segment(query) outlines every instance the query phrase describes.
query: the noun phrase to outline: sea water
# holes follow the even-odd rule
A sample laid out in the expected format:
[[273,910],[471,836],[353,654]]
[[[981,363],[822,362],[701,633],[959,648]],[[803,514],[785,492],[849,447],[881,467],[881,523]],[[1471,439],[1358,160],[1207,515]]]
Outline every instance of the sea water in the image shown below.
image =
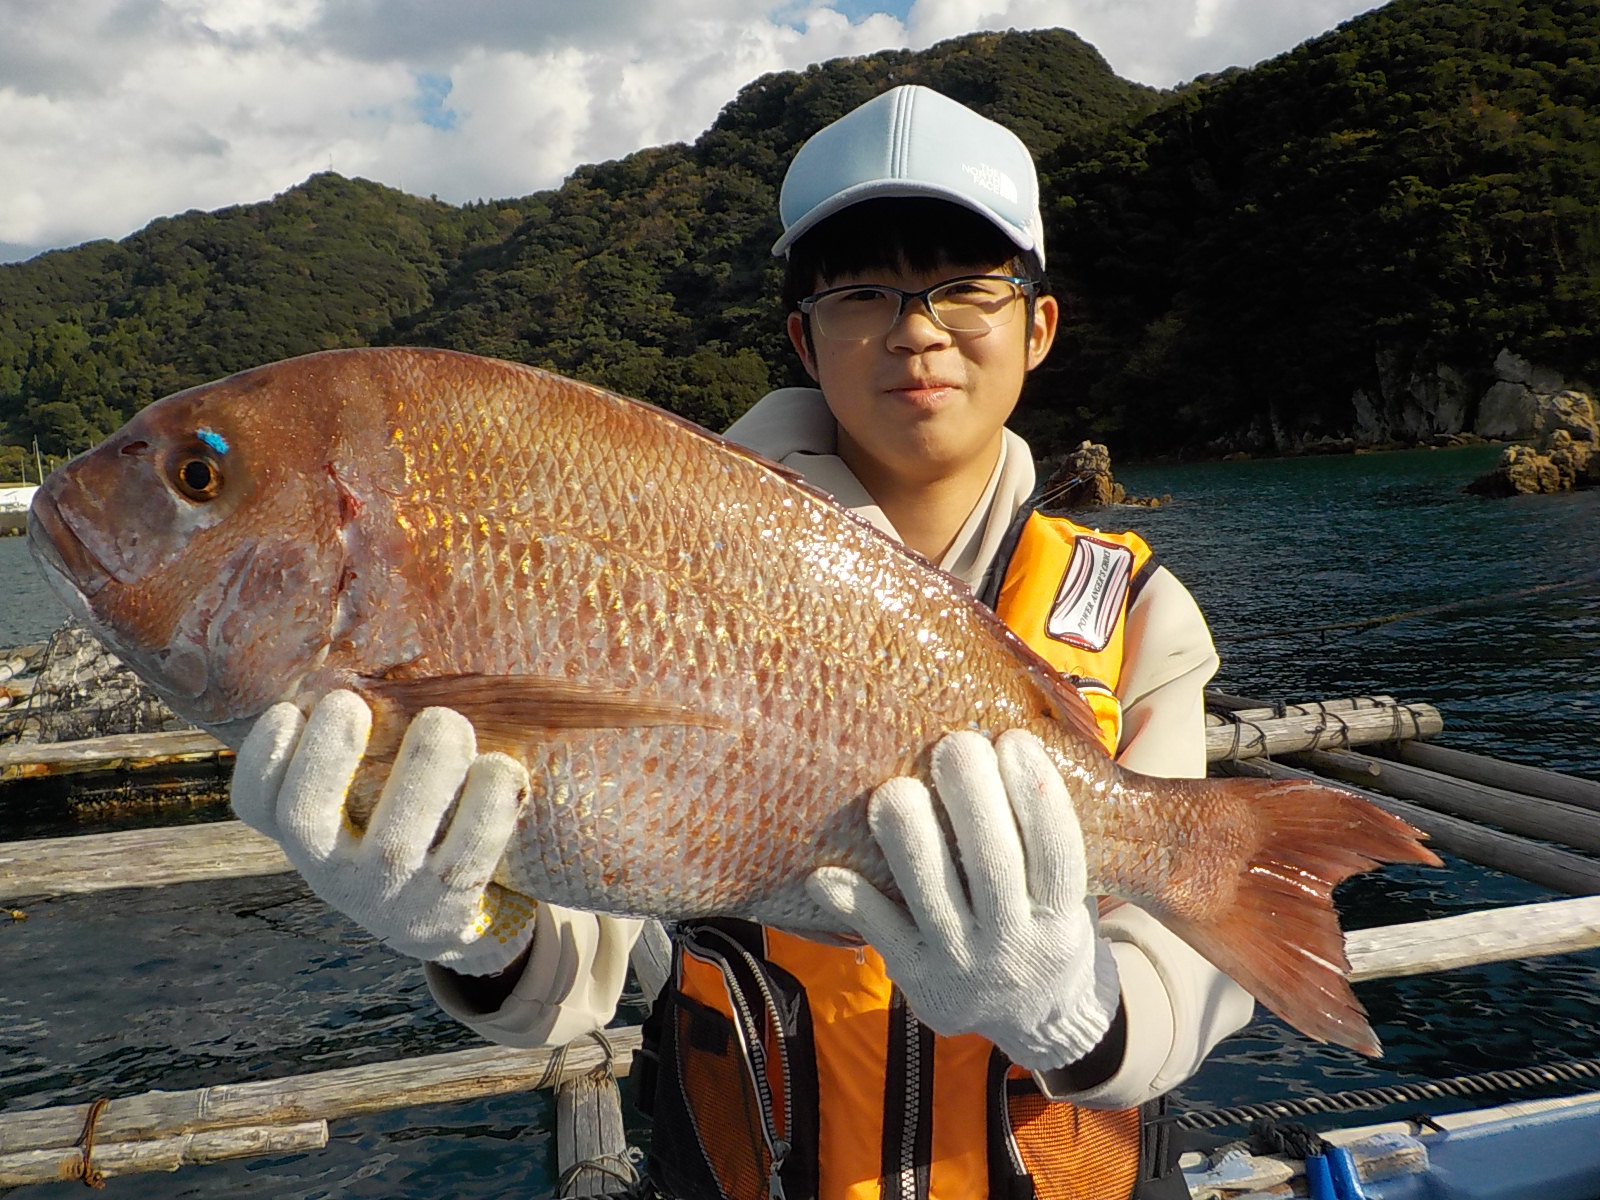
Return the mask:
[[[1210,619],[1224,663],[1215,685],[1237,694],[1289,701],[1380,693],[1436,705],[1445,717],[1443,744],[1600,779],[1600,593],[1595,572],[1600,491],[1494,501],[1463,495],[1459,488],[1493,463],[1493,449],[1130,468],[1117,473],[1133,494],[1173,494],[1170,506],[1105,510],[1093,520],[1140,531],[1193,592]],[[0,920],[0,1111],[281,1076],[466,1047],[477,1041],[434,1008],[418,970],[327,910],[288,876],[117,892],[28,906],[26,921]],[[1266,1015],[1225,1043],[1174,1097],[1177,1108],[1216,1107],[1600,1055],[1600,952],[1358,985],[1388,1052],[1379,1062],[1311,1042]],[[554,1193],[553,1105],[547,1095],[523,1095],[333,1121],[327,1149],[114,1180],[124,1197],[397,1198],[547,1196]],[[1518,879],[1451,858],[1443,872],[1405,867],[1351,881],[1338,894],[1346,924],[1354,928],[1555,897]],[[20,539],[0,539],[0,647],[42,639],[63,615],[34,576]],[[19,1188],[17,1198],[75,1197],[81,1184]],[[0,841],[9,835],[0,793]]]

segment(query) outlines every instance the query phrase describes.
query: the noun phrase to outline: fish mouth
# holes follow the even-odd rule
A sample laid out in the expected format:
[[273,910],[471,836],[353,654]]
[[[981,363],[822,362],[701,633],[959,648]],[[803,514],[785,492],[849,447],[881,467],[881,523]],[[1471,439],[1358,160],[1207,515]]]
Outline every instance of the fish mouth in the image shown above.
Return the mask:
[[50,492],[42,488],[35,495],[29,509],[27,539],[30,550],[54,587],[66,599],[68,590],[84,605],[114,577],[88,549],[75,533]]

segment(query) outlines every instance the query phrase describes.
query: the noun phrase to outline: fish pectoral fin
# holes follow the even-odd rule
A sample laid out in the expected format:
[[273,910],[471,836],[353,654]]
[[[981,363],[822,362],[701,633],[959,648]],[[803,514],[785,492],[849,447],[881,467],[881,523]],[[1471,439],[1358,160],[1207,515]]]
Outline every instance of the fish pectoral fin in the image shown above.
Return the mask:
[[525,745],[530,733],[580,729],[618,729],[677,725],[716,729],[728,727],[725,719],[690,706],[657,701],[624,692],[609,692],[573,682],[526,675],[463,674],[409,678],[363,680],[360,690],[395,707],[406,722],[427,707],[448,707],[471,720],[483,749],[506,749]]

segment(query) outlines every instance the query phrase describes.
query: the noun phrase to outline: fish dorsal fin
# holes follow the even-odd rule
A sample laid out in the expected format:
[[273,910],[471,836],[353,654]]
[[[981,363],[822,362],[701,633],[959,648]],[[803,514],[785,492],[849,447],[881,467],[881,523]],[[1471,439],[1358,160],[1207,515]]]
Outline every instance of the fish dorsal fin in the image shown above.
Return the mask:
[[1104,745],[1101,741],[1101,729],[1093,710],[1069,677],[1046,667],[1052,706],[1051,715],[1073,732],[1099,745]]
[[675,725],[717,729],[727,727],[725,719],[689,706],[650,700],[630,693],[600,690],[570,681],[523,675],[464,674],[392,679],[364,679],[360,690],[393,705],[406,723],[427,707],[447,707],[459,712],[473,723],[482,749],[515,750],[526,745],[531,735],[559,730],[632,728]]

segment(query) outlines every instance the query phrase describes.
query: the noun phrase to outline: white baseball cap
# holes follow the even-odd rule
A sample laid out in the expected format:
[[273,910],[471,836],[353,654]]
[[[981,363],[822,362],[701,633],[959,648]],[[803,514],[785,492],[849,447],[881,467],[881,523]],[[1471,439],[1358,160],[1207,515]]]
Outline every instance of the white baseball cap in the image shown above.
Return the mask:
[[879,95],[817,132],[800,147],[785,174],[778,207],[785,231],[772,248],[774,256],[785,256],[795,241],[822,220],[860,201],[888,197],[924,197],[948,200],[985,216],[1016,244],[1040,276],[1046,263],[1036,169],[1027,147],[1012,131],[934,90],[918,85],[901,85]]

